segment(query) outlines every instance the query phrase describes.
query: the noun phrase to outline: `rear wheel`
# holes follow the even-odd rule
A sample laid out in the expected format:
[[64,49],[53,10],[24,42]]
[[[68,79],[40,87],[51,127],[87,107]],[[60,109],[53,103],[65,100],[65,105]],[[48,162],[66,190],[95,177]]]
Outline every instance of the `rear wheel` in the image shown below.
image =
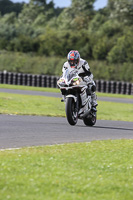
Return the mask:
[[96,113],[92,115],[90,115],[88,116],[83,119],[85,125],[87,126],[91,126],[95,125],[96,121]]
[[75,125],[77,123],[78,119],[78,112],[76,108],[76,104],[73,98],[71,97],[70,97],[66,99],[66,113],[67,119],[70,125]]

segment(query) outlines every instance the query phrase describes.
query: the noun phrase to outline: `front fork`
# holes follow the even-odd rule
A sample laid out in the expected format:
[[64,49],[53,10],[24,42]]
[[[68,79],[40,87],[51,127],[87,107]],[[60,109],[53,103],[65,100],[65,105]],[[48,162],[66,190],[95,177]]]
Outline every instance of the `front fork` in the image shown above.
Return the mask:
[[79,109],[79,94],[76,94],[77,99],[76,103],[76,107],[75,108],[78,113]]
[[68,94],[70,95],[65,95],[67,96],[63,95],[63,99],[62,97],[61,102],[66,102],[66,98],[72,97],[74,99],[75,105],[75,111],[78,112],[79,110],[79,94],[74,95]]

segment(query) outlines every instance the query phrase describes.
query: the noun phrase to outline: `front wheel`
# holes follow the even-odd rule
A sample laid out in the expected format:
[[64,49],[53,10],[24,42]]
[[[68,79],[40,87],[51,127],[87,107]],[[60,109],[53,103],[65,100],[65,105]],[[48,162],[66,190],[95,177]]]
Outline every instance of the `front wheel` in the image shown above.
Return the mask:
[[75,125],[77,123],[78,119],[78,112],[76,108],[76,104],[73,98],[71,97],[70,97],[66,99],[66,105],[65,110],[66,108],[66,113],[67,119],[70,125]]
[[84,118],[83,120],[85,125],[87,126],[91,126],[95,125],[96,121],[96,114],[94,115],[90,115]]

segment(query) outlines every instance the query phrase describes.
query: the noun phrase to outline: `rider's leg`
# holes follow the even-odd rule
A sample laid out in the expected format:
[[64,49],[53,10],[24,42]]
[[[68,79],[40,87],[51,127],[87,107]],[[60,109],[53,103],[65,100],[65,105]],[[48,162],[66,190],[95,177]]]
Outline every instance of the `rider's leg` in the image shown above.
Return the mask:
[[94,80],[93,83],[91,90],[91,94],[92,104],[92,110],[96,112],[97,111],[96,107],[98,106],[96,93],[95,92],[96,90],[96,86]]
[[96,107],[98,106],[96,93],[94,92],[91,93],[92,105],[92,109],[93,111],[97,111]]

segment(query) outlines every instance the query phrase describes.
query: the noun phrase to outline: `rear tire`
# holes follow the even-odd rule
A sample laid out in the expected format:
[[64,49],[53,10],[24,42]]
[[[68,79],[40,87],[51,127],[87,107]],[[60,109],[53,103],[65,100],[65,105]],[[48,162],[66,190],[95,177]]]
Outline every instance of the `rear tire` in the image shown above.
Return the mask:
[[87,126],[91,126],[95,125],[96,121],[96,115],[94,116],[95,115],[90,115],[86,117],[83,119],[85,125]]
[[71,97],[70,97],[66,99],[66,116],[68,121],[70,125],[75,125],[77,123],[78,119],[78,113],[76,109],[76,104],[73,98]]

